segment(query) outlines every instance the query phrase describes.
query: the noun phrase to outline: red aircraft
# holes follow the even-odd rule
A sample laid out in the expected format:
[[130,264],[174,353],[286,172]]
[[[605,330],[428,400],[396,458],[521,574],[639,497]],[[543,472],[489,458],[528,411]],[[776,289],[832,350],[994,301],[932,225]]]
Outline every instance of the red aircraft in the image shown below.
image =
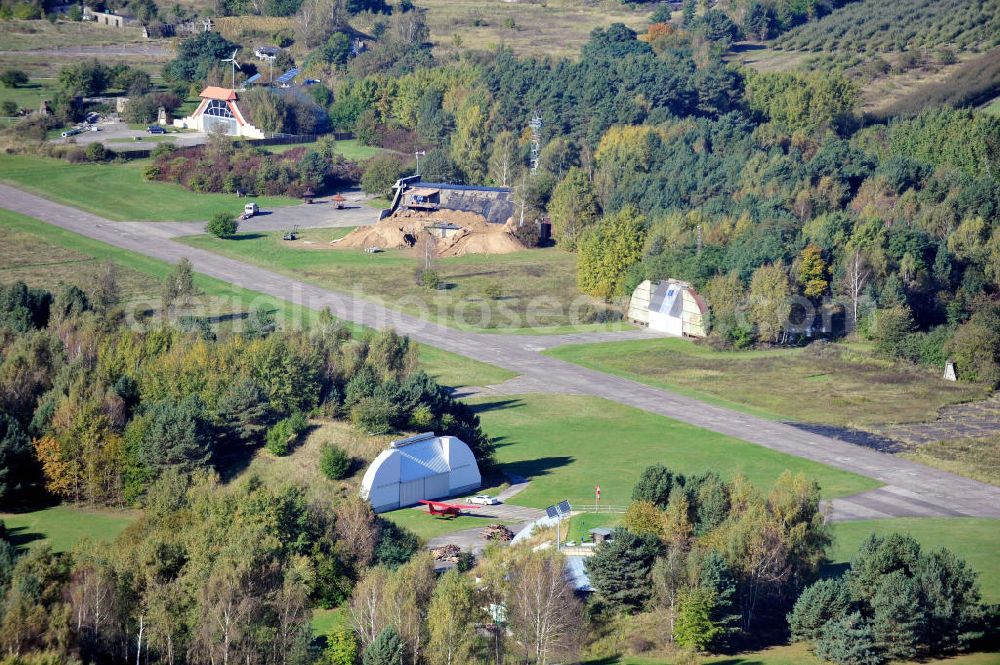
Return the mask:
[[429,514],[450,518],[458,517],[462,510],[471,509],[478,509],[482,506],[475,505],[455,504],[435,501],[421,500],[417,502],[427,506]]

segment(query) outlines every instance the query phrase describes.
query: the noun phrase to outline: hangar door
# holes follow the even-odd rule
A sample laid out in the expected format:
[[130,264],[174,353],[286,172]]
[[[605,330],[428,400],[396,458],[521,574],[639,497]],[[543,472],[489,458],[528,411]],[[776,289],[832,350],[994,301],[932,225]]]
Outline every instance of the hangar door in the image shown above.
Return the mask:
[[410,481],[400,482],[399,506],[405,506],[412,505],[421,500],[433,499],[447,496],[449,492],[449,473],[441,473]]

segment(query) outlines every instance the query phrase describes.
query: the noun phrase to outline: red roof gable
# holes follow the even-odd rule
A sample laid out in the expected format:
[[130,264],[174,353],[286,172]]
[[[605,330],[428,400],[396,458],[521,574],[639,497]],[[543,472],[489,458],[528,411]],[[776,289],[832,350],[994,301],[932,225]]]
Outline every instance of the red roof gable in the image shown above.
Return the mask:
[[233,89],[228,89],[215,86],[208,86],[200,93],[200,97],[210,99],[226,101],[236,101],[237,97],[236,93]]

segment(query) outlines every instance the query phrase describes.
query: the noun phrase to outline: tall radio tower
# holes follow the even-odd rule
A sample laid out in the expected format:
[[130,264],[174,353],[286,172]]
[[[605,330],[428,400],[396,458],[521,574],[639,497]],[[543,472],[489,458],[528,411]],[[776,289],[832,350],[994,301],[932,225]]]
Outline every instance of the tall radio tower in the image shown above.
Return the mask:
[[532,119],[529,124],[531,131],[531,151],[530,155],[531,167],[531,175],[536,175],[539,164],[540,152],[540,145],[541,141],[540,132],[543,123],[539,114],[536,111]]

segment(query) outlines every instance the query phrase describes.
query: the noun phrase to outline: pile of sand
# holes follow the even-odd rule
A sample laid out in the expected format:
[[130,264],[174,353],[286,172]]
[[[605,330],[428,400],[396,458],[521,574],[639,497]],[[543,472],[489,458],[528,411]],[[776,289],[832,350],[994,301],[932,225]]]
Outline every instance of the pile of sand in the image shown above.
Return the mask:
[[504,225],[488,223],[482,215],[470,212],[443,210],[431,212],[401,210],[369,227],[360,227],[330,244],[337,248],[356,249],[378,248],[383,249],[393,249],[413,247],[421,236],[426,233],[425,228],[435,224],[449,223],[460,227],[460,231],[454,232],[449,238],[436,238],[437,255],[446,257],[470,254],[504,254],[523,250],[527,247],[511,233],[511,221]]

